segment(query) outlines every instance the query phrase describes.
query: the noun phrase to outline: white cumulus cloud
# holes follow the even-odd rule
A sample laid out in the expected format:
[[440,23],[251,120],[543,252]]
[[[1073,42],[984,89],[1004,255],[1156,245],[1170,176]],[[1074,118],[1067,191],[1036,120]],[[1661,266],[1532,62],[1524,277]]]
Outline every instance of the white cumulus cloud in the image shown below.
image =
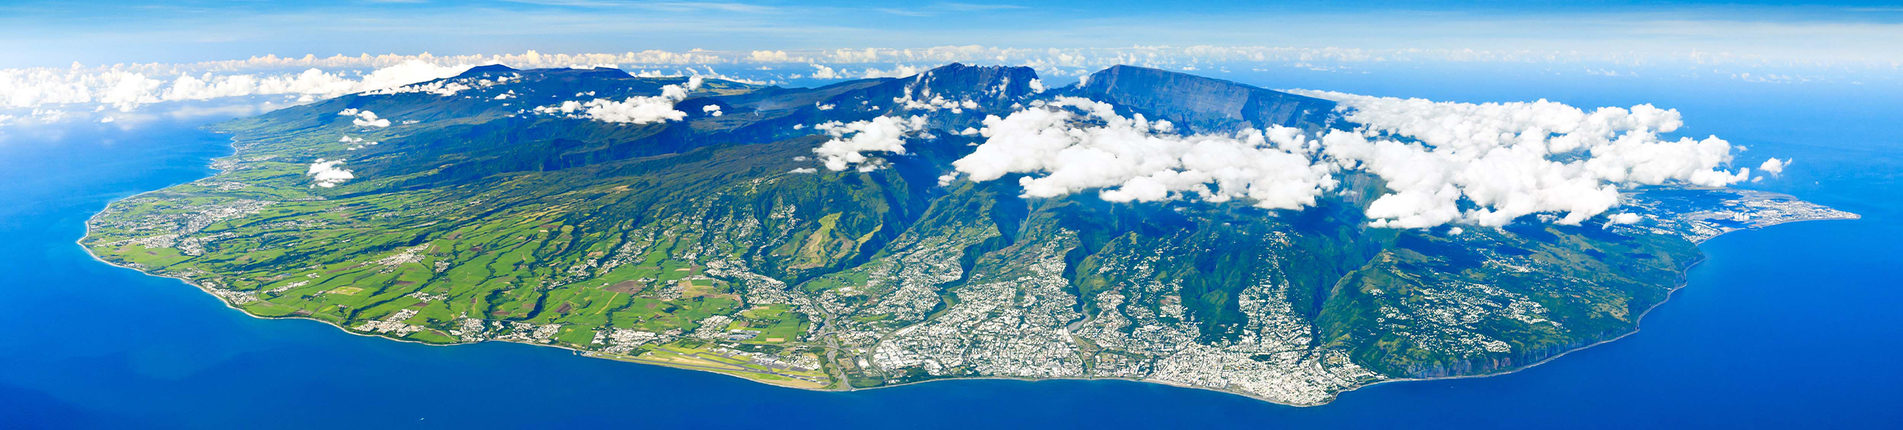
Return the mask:
[[1193,195],[1209,202],[1243,198],[1262,208],[1295,209],[1315,204],[1317,197],[1337,184],[1328,165],[1315,163],[1310,155],[1315,149],[1313,141],[1296,129],[1276,127],[1266,131],[1251,130],[1233,135],[1179,135],[1170,122],[1120,116],[1109,104],[1078,98],[1065,97],[1003,117],[987,117],[982,134],[987,139],[969,155],[952,163],[957,170],[975,181],[990,181],[1015,173],[1031,174],[1019,180],[1027,197],[1053,197],[1091,189],[1102,189],[1101,198],[1112,201],[1162,201]]
[[342,116],[349,116],[353,117],[352,124],[359,127],[369,127],[380,128],[387,127],[391,124],[390,120],[384,118],[380,118],[373,112],[366,110],[361,110],[354,108],[348,108],[338,113]]
[[1353,132],[1332,131],[1321,139],[1324,154],[1346,169],[1358,169],[1379,176],[1390,190],[1371,203],[1366,214],[1380,227],[1422,228],[1453,222],[1497,227],[1529,214],[1554,214],[1560,224],[1578,224],[1618,205],[1620,186],[1677,183],[1719,187],[1748,179],[1748,169],[1726,171],[1732,159],[1730,143],[1715,137],[1666,139],[1659,135],[1677,130],[1683,123],[1679,113],[1643,104],[1629,108],[1607,107],[1589,111],[1545,100],[1527,103],[1456,103],[1308,91],[1306,95],[1336,100],[1349,120],[1364,126]]
[[[1068,97],[1033,105],[1003,118],[988,117],[981,133],[987,140],[952,166],[971,181],[987,181],[1018,173],[1026,196],[1045,198],[1096,189],[1109,201],[1157,201],[1192,197],[1217,202],[1241,198],[1263,208],[1296,209],[1311,206],[1346,174],[1366,174],[1378,177],[1385,188],[1364,211],[1375,227],[1425,228],[1449,224],[1499,226],[1532,214],[1560,224],[1578,224],[1619,206],[1622,187],[1667,184],[1723,186],[1749,179],[1749,169],[1731,170],[1732,146],[1721,138],[1664,138],[1683,124],[1679,112],[1647,106],[1585,110],[1554,102],[1469,104],[1317,92],[1303,93],[1339,102],[1345,118],[1362,126],[1353,130],[1329,130],[1318,137],[1293,128],[1275,127],[1223,135],[1179,133],[1171,123],[1119,115],[1106,103]],[[1619,214],[1611,221],[1624,224],[1637,214]],[[1780,170],[1780,161],[1760,166],[1761,170]]]
[[329,188],[343,183],[355,178],[351,171],[339,167],[345,160],[332,160],[318,159],[308,169],[307,176],[311,176],[315,186]]
[[[520,73],[492,78],[482,77],[472,77],[448,79],[437,79],[415,84],[395,86],[367,91],[362,94],[381,95],[405,93],[427,93],[445,97],[452,96],[466,90],[487,88],[511,83],[522,79]],[[440,71],[420,70],[415,73],[420,76],[425,76]],[[495,99],[506,99],[505,95],[511,95],[506,93],[495,97]]]
[[685,84],[664,86],[660,95],[654,96],[634,96],[619,101],[603,98],[599,98],[584,102],[574,101],[566,101],[556,106],[539,106],[534,109],[537,113],[567,115],[573,117],[586,118],[604,122],[617,123],[646,124],[685,119],[686,113],[675,109],[675,104],[687,98],[690,92],[700,87],[704,80],[699,76],[692,76]]
[[831,67],[818,64],[810,64],[817,70],[810,76],[815,79],[841,79],[846,78]]
[[866,153],[873,152],[883,152],[897,154],[905,154],[904,140],[907,136],[920,134],[926,127],[926,118],[922,116],[905,117],[881,116],[872,119],[843,123],[836,121],[819,124],[813,128],[829,133],[832,138],[813,150],[825,167],[834,171],[842,171],[857,165],[862,171],[876,168],[877,164],[868,164],[869,158]]
[[44,68],[22,69],[0,69],[0,107],[27,108],[69,104],[96,104],[127,112],[144,105],[172,101],[186,101],[262,95],[294,95],[314,97],[331,97],[353,93],[382,90],[455,75],[469,68],[466,64],[441,65],[417,59],[410,59],[364,73],[328,72],[313,67],[294,73],[231,73],[223,69],[200,72],[187,72],[185,66],[117,66],[101,69],[62,69]]
[[1758,169],[1763,172],[1775,176],[1780,175],[1786,166],[1792,161],[1787,158],[1781,160],[1777,158],[1770,158],[1759,165]]

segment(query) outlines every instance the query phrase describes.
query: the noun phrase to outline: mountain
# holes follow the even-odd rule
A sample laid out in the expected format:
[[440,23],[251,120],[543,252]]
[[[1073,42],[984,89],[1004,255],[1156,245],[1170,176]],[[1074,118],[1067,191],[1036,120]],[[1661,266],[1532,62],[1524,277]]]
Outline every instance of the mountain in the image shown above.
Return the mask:
[[910,77],[856,80],[815,88],[766,87],[716,79],[638,77],[613,69],[520,70],[485,65],[451,78],[322,101],[223,124],[237,148],[211,177],[117,201],[91,220],[83,245],[105,261],[187,281],[255,316],[322,320],[355,333],[437,344],[504,341],[552,345],[596,357],[725,373],[773,384],[816,389],[851,389],[966,377],[1130,379],[1228,391],[1285,404],[1320,405],[1342,391],[1385,380],[1486,374],[1516,369],[1634,331],[1641,316],[1683,283],[1684,270],[1702,258],[1695,243],[1722,232],[1796,220],[1853,216],[1776,194],[1672,185],[1628,192],[1626,206],[1653,221],[1633,225],[1548,223],[1532,217],[1498,228],[1372,228],[1365,212],[1382,181],[1354,174],[1303,210],[1267,209],[1239,200],[1114,201],[1090,189],[1052,197],[1028,196],[1020,172],[990,181],[969,180],[954,167],[1013,113],[1094,99],[1121,115],[1167,121],[1163,134],[1230,134],[1279,126],[1314,132],[1351,127],[1334,102],[1185,74],[1125,66],[1103,70],[1070,87],[1046,88],[1031,68],[952,65]]
[[1073,93],[1077,96],[1103,101],[1202,130],[1232,130],[1244,128],[1260,129],[1275,125],[1313,130],[1325,128],[1336,103],[1330,101],[1269,90],[1203,77],[1154,69],[1119,65],[1088,75]]

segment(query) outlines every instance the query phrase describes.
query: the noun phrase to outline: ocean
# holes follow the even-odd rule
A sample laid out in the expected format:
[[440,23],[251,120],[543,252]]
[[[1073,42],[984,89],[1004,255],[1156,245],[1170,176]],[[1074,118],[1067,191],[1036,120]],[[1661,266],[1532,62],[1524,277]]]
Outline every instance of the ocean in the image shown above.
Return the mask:
[[1771,155],[1796,159],[1783,175],[1748,187],[1782,192],[1863,215],[1862,220],[1795,223],[1722,236],[1702,245],[1708,259],[1690,271],[1688,285],[1644,319],[1640,333],[1519,372],[1493,377],[1381,384],[1346,393],[1331,404],[1300,409],[1222,393],[1121,381],[947,381],[855,392],[814,392],[768,386],[721,375],[579,357],[560,349],[503,343],[437,347],[355,336],[315,321],[254,319],[185,284],[95,262],[76,244],[87,218],[111,200],[208,175],[207,159],[229,153],[226,138],[199,128],[227,116],[213,115],[5,130],[0,142],[0,353],[0,428],[288,428],[343,427],[537,428],[603,425],[716,428],[755,427],[1256,427],[1903,427],[1903,366],[1903,281],[1903,143],[1894,127],[1903,111],[1903,90],[1845,83],[1760,83],[1709,77],[1606,77],[1528,67],[1504,70],[1476,67],[1400,68],[1366,74],[1279,69],[1210,75],[1275,88],[1307,88],[1461,101],[1515,101],[1545,98],[1581,106],[1654,104],[1684,111],[1687,136],[1715,134],[1750,148],[1738,161],[1751,167]]

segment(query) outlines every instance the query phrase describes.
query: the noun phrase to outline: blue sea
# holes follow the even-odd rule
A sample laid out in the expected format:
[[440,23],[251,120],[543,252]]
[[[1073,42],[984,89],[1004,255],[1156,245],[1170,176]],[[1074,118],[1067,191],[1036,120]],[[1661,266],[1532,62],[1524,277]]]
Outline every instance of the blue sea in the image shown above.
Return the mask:
[[1796,223],[1723,236],[1702,245],[1709,259],[1691,270],[1688,286],[1644,319],[1642,332],[1523,371],[1496,377],[1383,384],[1346,393],[1332,404],[1304,409],[1214,392],[1117,381],[950,381],[857,392],[814,392],[772,387],[720,375],[585,358],[558,349],[503,343],[436,347],[354,336],[315,321],[252,319],[188,285],[98,263],[75,245],[87,218],[111,200],[208,175],[207,160],[230,152],[224,137],[200,130],[219,115],[9,130],[0,144],[0,365],[0,428],[315,428],[319,427],[528,428],[609,425],[656,427],[1018,428],[1196,427],[1903,427],[1903,223],[1903,138],[1903,90],[1850,83],[1756,83],[1720,78],[1590,76],[1535,67],[1508,69],[1477,67],[1399,68],[1369,73],[1324,73],[1292,69],[1213,74],[1271,88],[1307,88],[1461,101],[1515,101],[1545,98],[1585,107],[1650,103],[1684,111],[1687,135],[1715,134],[1750,148],[1739,161],[1751,166],[1771,155],[1797,160],[1782,176],[1749,186],[1783,192],[1863,215],[1861,220]]

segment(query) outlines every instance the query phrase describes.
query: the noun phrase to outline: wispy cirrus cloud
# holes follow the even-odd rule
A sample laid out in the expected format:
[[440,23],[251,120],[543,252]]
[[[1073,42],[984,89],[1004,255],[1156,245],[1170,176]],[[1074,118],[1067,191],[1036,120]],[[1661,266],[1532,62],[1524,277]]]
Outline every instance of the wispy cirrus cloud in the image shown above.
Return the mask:
[[511,3],[531,5],[582,8],[628,8],[680,13],[693,12],[763,13],[767,13],[781,11],[779,7],[746,3],[730,2],[665,1],[659,2],[603,0],[504,0]]
[[[1047,2],[1032,6],[981,1],[928,3],[908,6],[848,1],[798,4],[748,1],[489,0],[408,4],[196,2],[184,7],[153,1],[100,7],[29,0],[0,7],[0,42],[11,47],[0,67],[57,66],[72,63],[175,62],[276,53],[443,52],[468,53],[538,49],[571,52],[611,52],[631,50],[786,50],[849,46],[910,47],[970,44],[1069,49],[1141,46],[1270,46],[1400,51],[1413,50],[1529,53],[1522,60],[1541,61],[1536,55],[1618,57],[1634,63],[1691,57],[1746,58],[1768,64],[1862,67],[1903,63],[1894,41],[1903,39],[1903,15],[1876,8],[1664,5],[1514,10],[1503,8],[1400,10],[1351,5],[1302,7],[1270,5],[1210,4],[1187,7],[1144,3],[1107,7],[1091,2]],[[869,12],[882,14],[884,19],[846,19]],[[141,9],[136,17],[110,11]]]
[[947,10],[962,11],[982,11],[1015,10],[1025,9],[1029,7],[1017,4],[1004,4],[1000,3],[994,4],[951,2],[936,3],[937,7]]
[[995,4],[948,2],[940,2],[920,5],[906,8],[876,8],[875,10],[889,14],[913,17],[931,17],[935,16],[1006,11],[1016,11],[1029,9],[1028,6],[1013,4]]

